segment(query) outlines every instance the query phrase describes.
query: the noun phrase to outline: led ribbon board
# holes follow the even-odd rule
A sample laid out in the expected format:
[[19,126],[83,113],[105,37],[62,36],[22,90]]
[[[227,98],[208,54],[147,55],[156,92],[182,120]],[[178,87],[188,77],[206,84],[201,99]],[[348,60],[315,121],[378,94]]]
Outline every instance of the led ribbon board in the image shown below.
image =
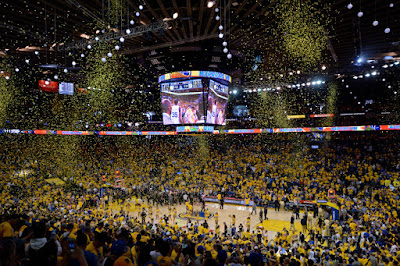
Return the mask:
[[158,78],[158,82],[160,83],[166,81],[175,79],[190,78],[203,78],[218,79],[226,81],[230,83],[232,82],[232,77],[226,74],[218,72],[212,71],[201,71],[195,70],[197,71],[184,71],[174,72],[163,75]]

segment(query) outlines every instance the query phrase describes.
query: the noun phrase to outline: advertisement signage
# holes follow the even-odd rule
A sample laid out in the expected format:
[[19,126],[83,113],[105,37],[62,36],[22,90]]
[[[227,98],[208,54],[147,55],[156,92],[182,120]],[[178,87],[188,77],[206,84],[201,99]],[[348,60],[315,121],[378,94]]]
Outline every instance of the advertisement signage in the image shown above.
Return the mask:
[[48,92],[58,92],[58,83],[53,81],[39,80],[38,82],[39,88],[41,91]]
[[65,82],[61,82],[59,86],[59,94],[69,95],[73,95],[74,93],[74,84],[72,83]]
[[158,80],[159,83],[173,79],[194,78],[210,78],[224,80],[230,83],[232,82],[232,77],[226,74],[218,72],[212,71],[178,71],[180,72],[175,72],[166,74],[159,77]]

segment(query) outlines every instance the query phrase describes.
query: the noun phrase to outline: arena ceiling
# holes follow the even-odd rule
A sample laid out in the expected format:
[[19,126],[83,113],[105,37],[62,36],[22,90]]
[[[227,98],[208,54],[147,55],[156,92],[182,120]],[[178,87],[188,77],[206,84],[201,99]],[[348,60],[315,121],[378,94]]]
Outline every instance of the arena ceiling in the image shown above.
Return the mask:
[[[107,11],[111,1],[105,0],[22,0],[2,1],[0,8],[1,19],[0,24],[0,48],[6,53],[18,53],[26,56],[36,51],[47,55],[46,60],[52,57],[62,56],[62,52],[55,52],[51,48],[58,44],[68,41],[77,40],[98,35],[99,25],[109,25],[117,32],[139,25],[148,25],[157,21],[168,21],[169,28],[161,31],[146,33],[140,36],[126,40],[123,44],[120,52],[135,57],[137,61],[152,72],[154,76],[176,70],[199,68],[224,71],[240,78],[249,70],[242,68],[243,58],[239,55],[247,49],[265,49],[258,46],[262,39],[263,47],[274,44],[275,34],[271,27],[276,21],[273,11],[278,0],[216,0],[213,8],[207,8],[208,0],[111,0],[124,6],[121,15],[117,5],[115,15],[117,23],[111,22],[113,16]],[[400,3],[387,0],[340,0],[336,1],[322,0],[323,4],[328,7],[328,11],[332,20],[327,31],[327,39],[329,46],[327,64],[331,65],[333,69],[350,67],[357,56],[362,56],[366,59],[382,59],[386,56],[400,57]],[[229,60],[223,51],[222,40],[218,38],[220,22],[227,30],[228,46],[234,58]],[[380,21],[378,26],[371,25],[374,20]],[[360,19],[357,15],[361,9],[363,15]],[[385,28],[390,28],[390,33],[384,33]],[[354,8],[347,9],[351,1]],[[42,46],[48,42],[49,50]],[[217,15],[221,16],[219,22],[215,19]],[[174,12],[178,14],[177,18],[173,19]],[[221,12],[215,12],[215,7],[219,8]],[[141,14],[136,17],[136,11]],[[133,19],[134,25],[130,24]]]

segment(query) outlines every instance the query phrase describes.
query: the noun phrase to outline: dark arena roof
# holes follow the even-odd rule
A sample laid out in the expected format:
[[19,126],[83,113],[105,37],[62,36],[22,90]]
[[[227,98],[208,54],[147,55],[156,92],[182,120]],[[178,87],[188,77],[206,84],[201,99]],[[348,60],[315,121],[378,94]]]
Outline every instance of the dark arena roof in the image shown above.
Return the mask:
[[[350,1],[295,1],[290,4],[284,0],[261,1],[257,0],[245,0],[153,1],[111,0],[1,1],[0,46],[2,58],[19,70],[17,80],[27,85],[21,92],[31,100],[23,104],[29,111],[52,100],[48,93],[37,95],[37,80],[54,80],[55,75],[61,81],[73,82],[76,90],[93,90],[86,78],[86,71],[96,63],[117,58],[122,67],[117,72],[124,76],[119,84],[112,84],[119,103],[115,108],[127,115],[107,119],[112,121],[86,121],[92,126],[98,124],[143,124],[146,120],[161,121],[158,76],[175,71],[198,70],[222,72],[232,77],[230,88],[230,99],[226,107],[226,118],[231,121],[231,127],[240,127],[242,119],[259,120],[256,111],[261,93],[283,90],[285,94],[293,96],[285,111],[290,115],[308,115],[327,111],[327,89],[333,81],[338,86],[333,110],[340,121],[340,112],[351,113],[360,113],[363,108],[373,114],[393,113],[396,107],[392,102],[382,104],[385,98],[392,100],[398,89],[397,77],[400,43],[399,5],[393,1],[364,0]],[[7,120],[19,126],[26,117],[16,116]],[[235,116],[238,106],[247,106],[244,117]],[[365,124],[371,120],[355,117],[354,124]],[[297,125],[318,126],[310,121],[301,120]],[[103,55],[90,55],[101,48]],[[41,114],[46,121],[46,110],[38,110]],[[29,128],[41,126],[36,120]],[[132,115],[133,109],[139,110],[140,115]],[[379,111],[372,108],[379,102]],[[324,82],[317,86],[312,86],[319,81]],[[380,125],[379,118],[372,121]],[[248,122],[252,127],[260,124]],[[140,102],[139,106],[132,105]]]

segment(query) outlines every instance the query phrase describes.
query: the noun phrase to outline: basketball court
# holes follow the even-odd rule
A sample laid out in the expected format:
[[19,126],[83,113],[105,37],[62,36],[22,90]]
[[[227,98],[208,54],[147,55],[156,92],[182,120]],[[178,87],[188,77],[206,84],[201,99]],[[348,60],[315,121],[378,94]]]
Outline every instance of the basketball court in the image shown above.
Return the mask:
[[[284,210],[276,211],[272,208],[269,208],[267,216],[268,220],[264,220],[261,225],[259,217],[259,212],[263,208],[257,208],[257,214],[251,215],[252,207],[250,206],[244,206],[225,204],[224,209],[220,209],[219,204],[213,203],[206,203],[205,208],[209,210],[210,215],[206,218],[204,218],[186,213],[186,204],[176,205],[171,205],[171,209],[176,208],[177,212],[177,216],[175,222],[181,227],[185,227],[189,217],[193,222],[197,220],[202,223],[206,219],[209,225],[211,230],[215,230],[215,213],[218,212],[218,222],[220,226],[220,232],[223,233],[223,224],[226,223],[228,227],[232,224],[232,215],[236,215],[235,225],[238,229],[239,224],[243,225],[244,230],[246,230],[247,222],[247,218],[250,217],[250,223],[251,231],[256,231],[258,226],[262,225],[264,229],[268,231],[268,238],[271,239],[275,238],[276,232],[282,231],[285,227],[288,231],[290,227],[290,220],[292,213]],[[160,211],[158,221],[156,218],[156,211],[157,207],[153,205],[152,208],[152,215],[150,217],[148,205],[142,204],[140,208],[145,207],[147,213],[146,222],[152,218],[153,218],[155,223],[159,223],[159,220],[165,215],[169,216],[170,212],[167,205],[159,206]],[[130,208],[130,215],[141,220],[138,216],[139,207],[134,206]],[[121,206],[114,202],[112,205],[112,210],[116,212],[121,210]],[[298,233],[301,228],[300,220],[298,219],[295,223],[296,232]],[[194,211],[195,213],[201,210],[200,204],[194,204]]]

